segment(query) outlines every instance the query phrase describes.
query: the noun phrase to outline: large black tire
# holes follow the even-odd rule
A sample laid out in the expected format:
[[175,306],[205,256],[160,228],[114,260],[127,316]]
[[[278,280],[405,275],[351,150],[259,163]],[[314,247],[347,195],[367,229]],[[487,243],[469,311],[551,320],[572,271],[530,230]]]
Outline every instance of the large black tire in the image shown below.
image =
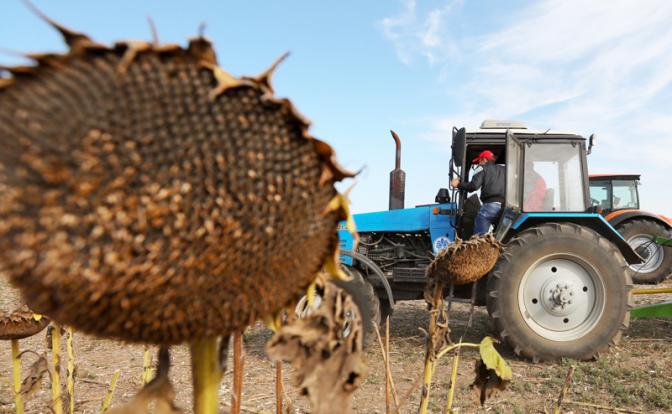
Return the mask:
[[380,303],[372,285],[367,281],[357,269],[350,267],[344,266],[344,270],[351,278],[351,280],[335,280],[334,284],[346,291],[352,297],[360,312],[362,319],[364,334],[363,343],[365,348],[375,340],[376,336],[375,329],[381,318],[381,314]]
[[671,232],[664,226],[652,220],[642,219],[631,220],[619,225],[617,229],[623,237],[637,253],[645,259],[644,263],[629,266],[628,270],[634,282],[642,284],[656,284],[666,279],[672,271],[672,247],[664,247],[656,244],[652,241],[656,236],[663,237],[672,237]]
[[590,360],[617,343],[629,324],[632,285],[625,260],[613,244],[590,229],[576,225],[550,223],[523,231],[509,242],[489,277],[487,307],[496,332],[518,355],[535,361],[554,360],[565,357],[581,360]]

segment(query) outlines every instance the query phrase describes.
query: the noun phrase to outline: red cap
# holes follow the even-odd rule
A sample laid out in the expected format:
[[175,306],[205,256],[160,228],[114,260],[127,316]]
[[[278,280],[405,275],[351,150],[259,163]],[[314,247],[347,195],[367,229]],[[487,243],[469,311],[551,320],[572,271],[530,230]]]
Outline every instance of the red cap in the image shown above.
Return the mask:
[[486,151],[483,151],[475,158],[472,161],[473,164],[477,164],[481,159],[487,159],[493,161],[495,161],[495,157],[493,153],[488,150],[484,150]]

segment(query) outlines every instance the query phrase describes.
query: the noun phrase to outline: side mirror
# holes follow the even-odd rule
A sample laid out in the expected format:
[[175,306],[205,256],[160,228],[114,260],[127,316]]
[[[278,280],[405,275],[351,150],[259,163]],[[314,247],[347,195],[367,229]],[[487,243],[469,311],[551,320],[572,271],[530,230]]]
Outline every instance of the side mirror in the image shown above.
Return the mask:
[[435,198],[435,202],[441,204],[450,202],[450,193],[448,189],[446,188],[440,188]]
[[453,130],[453,139],[451,147],[452,151],[452,159],[454,164],[458,167],[462,167],[464,162],[465,155],[466,141],[466,128],[462,128],[458,130],[456,129]]
[[587,155],[590,155],[592,152],[592,150],[595,145],[595,141],[596,139],[595,134],[591,134],[589,138],[589,143],[587,151]]

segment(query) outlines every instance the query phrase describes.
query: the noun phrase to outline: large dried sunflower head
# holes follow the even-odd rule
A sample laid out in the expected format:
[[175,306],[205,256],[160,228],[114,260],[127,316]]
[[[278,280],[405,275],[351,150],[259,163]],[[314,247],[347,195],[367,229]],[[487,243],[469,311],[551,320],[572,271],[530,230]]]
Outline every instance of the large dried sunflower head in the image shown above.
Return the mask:
[[496,263],[502,250],[502,244],[490,234],[487,235],[474,237],[467,241],[463,241],[458,238],[455,242],[437,254],[436,258],[430,264],[427,269],[427,275],[432,278],[447,283],[452,283],[456,285],[460,285],[474,282],[485,276],[492,270]]
[[218,68],[211,43],[202,37],[192,40],[187,48],[141,43],[120,43],[108,48],[82,35],[57,26],[71,47],[67,54],[34,56],[36,66],[8,69],[11,77],[0,78],[0,265],[21,290],[32,308],[64,324],[101,336],[155,343],[177,343],[200,337],[210,337],[238,331],[260,316],[270,315],[294,299],[336,249],[338,212],[324,211],[336,193],[333,183],[348,175],[335,164],[331,147],[307,134],[308,124],[288,100],[274,98],[268,71],[257,78],[235,78]]

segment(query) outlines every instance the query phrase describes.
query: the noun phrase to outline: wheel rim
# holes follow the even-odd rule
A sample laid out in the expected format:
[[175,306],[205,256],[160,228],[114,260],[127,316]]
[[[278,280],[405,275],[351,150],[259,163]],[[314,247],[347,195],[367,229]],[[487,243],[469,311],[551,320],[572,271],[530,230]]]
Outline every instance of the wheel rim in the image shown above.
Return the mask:
[[[314,312],[320,306],[322,302],[322,297],[316,292],[314,296],[312,305],[308,307],[308,300],[306,295],[303,295],[295,307],[295,316],[300,319],[304,318],[308,316]],[[351,279],[353,275],[349,267],[342,265],[341,268]]]
[[314,312],[321,304],[322,298],[319,294],[315,294],[311,306],[308,305],[308,299],[306,295],[303,295],[295,307],[295,315],[298,319],[302,319],[308,316]]
[[655,243],[652,236],[644,234],[636,235],[628,239],[628,244],[644,259],[644,263],[631,265],[630,268],[634,273],[643,274],[651,273],[659,269],[664,259],[664,254],[663,247]]
[[[322,302],[322,297],[316,293],[311,306],[308,306],[307,295],[302,296],[295,308],[295,316],[299,319],[305,318],[313,313],[317,309],[318,309]],[[345,311],[345,319],[341,333],[343,338],[347,338],[351,333],[356,316],[351,310]]]
[[545,338],[556,341],[571,341],[582,337],[593,329],[603,315],[605,304],[605,287],[596,269],[580,257],[566,254],[556,254],[544,257],[531,266],[523,277],[519,286],[518,297],[519,308],[527,325],[535,332]]
[[[304,294],[297,303],[294,310],[296,319],[302,319],[308,317],[321,306],[323,299],[321,295],[316,291],[312,303],[309,307],[308,296]],[[341,333],[343,338],[347,338],[351,333],[357,317],[351,310],[347,310],[344,315],[345,319],[343,323],[343,328]],[[353,276],[351,269],[346,266],[341,266],[341,268],[346,274],[352,278]]]

